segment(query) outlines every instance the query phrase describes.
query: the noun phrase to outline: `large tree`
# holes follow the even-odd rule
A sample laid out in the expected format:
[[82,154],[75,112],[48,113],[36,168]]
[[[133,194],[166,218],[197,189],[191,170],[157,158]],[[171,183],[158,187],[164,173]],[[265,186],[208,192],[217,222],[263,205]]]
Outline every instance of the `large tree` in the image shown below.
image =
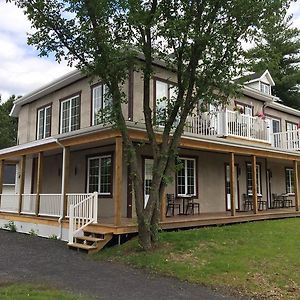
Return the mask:
[[[122,135],[128,162],[131,166],[131,178],[133,182],[139,231],[139,240],[143,249],[150,249],[156,241],[162,196],[174,166],[178,145],[183,132],[187,116],[192,113],[199,99],[208,102],[226,102],[233,89],[231,78],[236,76],[242,51],[241,40],[250,39],[272,12],[276,11],[290,0],[237,0],[231,1],[209,0],[88,0],[15,0],[16,4],[24,10],[36,32],[29,38],[29,43],[36,46],[42,55],[54,52],[58,61],[63,58],[74,64],[89,76],[98,77],[107,85],[112,103],[110,114],[110,120]],[[147,134],[153,157],[153,179],[147,204],[144,208],[144,194],[141,170],[138,164],[138,151],[130,138],[121,107],[126,98],[122,90],[122,83],[127,79],[129,67],[142,73],[143,83],[143,110]],[[175,72],[177,79],[177,96],[170,100],[158,119],[150,103],[150,82],[154,72],[153,63],[155,59],[162,59],[168,68]],[[158,138],[157,129],[158,121],[164,127]]]
[[13,106],[13,102],[17,97],[13,94],[8,100],[2,103],[1,100],[1,95],[0,98],[0,149],[6,148],[17,144],[17,119],[13,117],[10,116],[10,112]]
[[273,93],[277,96],[287,105],[295,108],[300,109],[300,29],[293,27],[292,19],[292,15],[286,16],[286,9],[281,9],[269,19],[262,28],[261,32],[257,35],[255,47],[249,50],[246,54],[251,70],[257,72],[264,72],[267,68],[270,72],[276,84],[273,88]]

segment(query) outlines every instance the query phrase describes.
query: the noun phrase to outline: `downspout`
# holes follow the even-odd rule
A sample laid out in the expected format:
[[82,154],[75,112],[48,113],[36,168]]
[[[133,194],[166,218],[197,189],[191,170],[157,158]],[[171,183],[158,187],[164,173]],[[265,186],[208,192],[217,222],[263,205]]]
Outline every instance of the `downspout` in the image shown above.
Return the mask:
[[61,193],[61,199],[60,216],[58,220],[59,226],[59,232],[58,239],[62,239],[62,228],[63,211],[65,188],[64,184],[65,180],[65,147],[64,145],[60,143],[58,139],[55,139],[55,142],[63,149],[63,153],[62,170],[62,176]]

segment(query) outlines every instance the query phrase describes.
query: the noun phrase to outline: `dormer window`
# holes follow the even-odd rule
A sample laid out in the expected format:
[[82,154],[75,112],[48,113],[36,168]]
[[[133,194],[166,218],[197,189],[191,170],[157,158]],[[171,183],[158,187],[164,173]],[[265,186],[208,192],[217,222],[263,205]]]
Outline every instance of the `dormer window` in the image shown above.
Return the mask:
[[262,82],[260,82],[260,90],[261,92],[266,94],[271,95],[271,89],[270,85]]

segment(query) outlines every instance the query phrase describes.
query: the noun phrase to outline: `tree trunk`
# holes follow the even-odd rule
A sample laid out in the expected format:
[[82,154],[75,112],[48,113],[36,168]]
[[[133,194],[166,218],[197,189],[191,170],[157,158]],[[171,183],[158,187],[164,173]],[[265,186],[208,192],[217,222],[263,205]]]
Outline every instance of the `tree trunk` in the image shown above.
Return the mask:
[[139,237],[139,243],[143,250],[148,251],[152,249],[152,238],[151,225],[150,220],[147,220],[147,218],[143,217],[139,218],[137,219],[139,219],[138,223]]

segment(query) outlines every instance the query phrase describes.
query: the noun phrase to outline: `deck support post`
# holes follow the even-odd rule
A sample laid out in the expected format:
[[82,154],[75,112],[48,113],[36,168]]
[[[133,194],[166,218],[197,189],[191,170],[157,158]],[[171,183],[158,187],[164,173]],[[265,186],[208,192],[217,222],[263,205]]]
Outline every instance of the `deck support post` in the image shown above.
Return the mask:
[[298,164],[296,160],[294,160],[294,183],[295,189],[294,187],[295,197],[295,208],[298,213],[299,210],[299,203],[300,205],[299,196],[299,185],[298,168]]
[[123,143],[122,138],[121,136],[117,136],[115,140],[115,152],[114,173],[114,222],[117,227],[121,224],[122,196],[122,179],[123,173],[122,168],[123,160],[122,162],[123,154]]
[[234,153],[230,153],[230,194],[231,212],[231,216],[235,216],[236,213],[235,200],[236,195],[235,194],[236,189],[235,182],[235,176],[237,176],[237,174],[235,174],[235,158]]
[[1,207],[1,198],[3,190],[3,185],[4,169],[4,160],[0,160],[0,209]]
[[252,157],[252,192],[253,206],[253,210],[254,214],[256,214],[258,213],[258,209],[257,192],[257,170],[256,165],[257,165],[256,161],[256,157],[254,154]]
[[160,213],[161,213],[160,218],[161,221],[165,221],[166,209],[166,193],[164,189],[162,196],[161,202],[161,206]]
[[40,205],[40,193],[42,192],[43,174],[43,161],[44,155],[43,157],[43,152],[39,152],[38,154],[38,158],[37,175],[37,183],[36,196],[35,211],[35,215],[37,216],[39,215]]
[[70,147],[64,147],[63,149],[63,153],[62,172],[62,185],[61,189],[62,199],[62,216],[60,216],[64,218],[67,214],[67,210],[68,204],[67,194],[69,179],[69,175],[70,155]]
[[25,175],[26,161],[26,155],[22,155],[20,163],[20,174],[19,191],[19,200],[18,213],[20,214],[22,210],[22,196],[24,192]]

